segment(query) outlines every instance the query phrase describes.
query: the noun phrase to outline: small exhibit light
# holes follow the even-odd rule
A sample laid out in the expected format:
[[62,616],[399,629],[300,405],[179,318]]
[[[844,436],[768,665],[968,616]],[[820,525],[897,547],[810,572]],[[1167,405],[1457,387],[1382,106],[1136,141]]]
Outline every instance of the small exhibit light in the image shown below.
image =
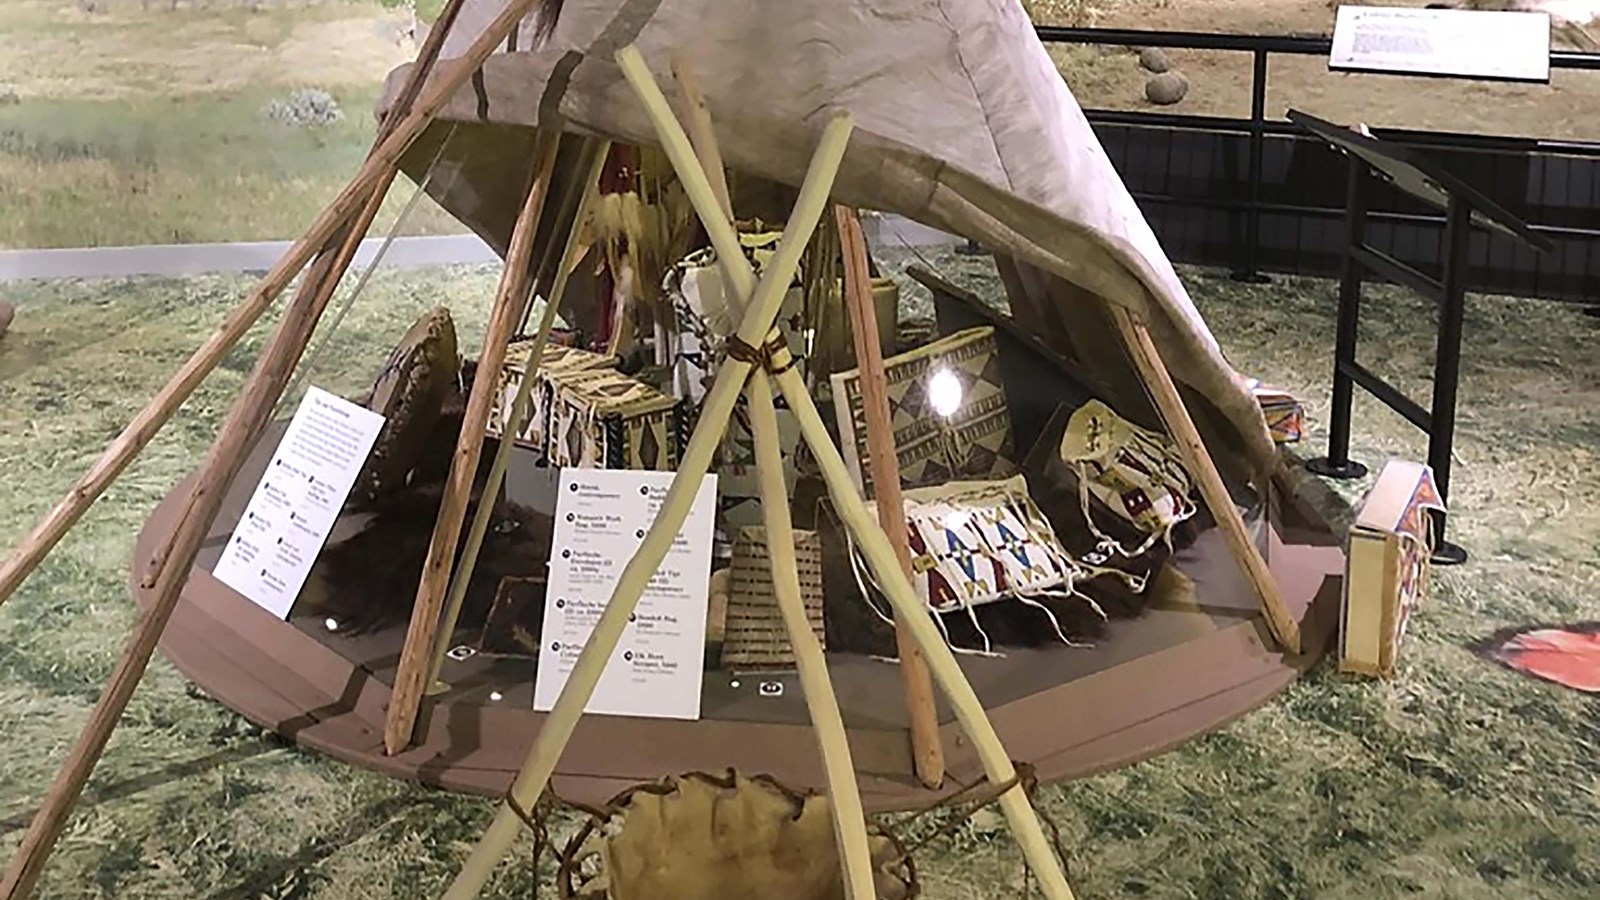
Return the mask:
[[929,404],[936,413],[947,418],[951,416],[959,409],[964,393],[960,379],[949,368],[941,368],[930,376],[927,387],[927,393]]

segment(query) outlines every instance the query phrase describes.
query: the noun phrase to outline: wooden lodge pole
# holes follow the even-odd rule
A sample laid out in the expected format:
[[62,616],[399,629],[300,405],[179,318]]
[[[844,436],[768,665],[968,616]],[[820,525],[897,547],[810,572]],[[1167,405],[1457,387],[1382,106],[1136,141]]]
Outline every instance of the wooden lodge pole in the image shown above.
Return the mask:
[[[188,578],[194,560],[232,482],[275,405],[395,176],[400,146],[386,165],[372,165],[379,149],[392,143],[405,122],[418,121],[411,139],[430,116],[411,108],[436,60],[447,27],[426,42],[404,89],[380,127],[377,145],[357,179],[323,215],[224,326],[123,433],[9,561],[0,577],[0,603],[13,591],[156,432],[315,252],[320,256],[269,341],[202,464],[198,480],[188,494],[178,529],[157,559],[149,580],[155,596],[139,621],[75,745],[51,785],[0,882],[0,899],[21,900],[31,895],[77,801],[144,672]],[[441,19],[455,19],[461,0],[452,0]],[[355,223],[344,222],[354,211]]]
[[[785,480],[773,390],[765,370],[751,371],[745,388],[756,458],[756,466],[774,595],[796,658],[796,667],[824,766],[834,832],[848,900],[874,900],[876,892],[864,810],[845,727],[820,640],[813,634],[800,590],[790,503]],[[685,96],[690,141],[724,219],[732,227],[734,213],[724,167],[708,107],[687,58],[674,57],[671,68]],[[742,314],[752,295],[728,289],[729,308]],[[723,264],[725,285],[736,284],[728,273],[734,270]]]
[[[870,288],[864,236],[853,214],[849,214],[859,241],[859,276],[853,283],[848,243],[841,248],[846,251],[846,294],[853,317],[859,312],[871,321],[866,329],[857,324],[857,353],[863,368],[863,384],[868,383],[869,359],[875,362],[877,400],[868,399],[868,439],[886,442],[888,450],[880,455],[881,444],[873,444],[872,459],[883,455],[892,474],[881,477],[894,481],[893,499],[885,500],[897,511],[901,506],[892,432],[888,424],[886,392],[876,319],[871,313],[857,310],[863,304],[870,306]],[[931,680],[922,656],[903,631],[896,630],[902,677],[906,699],[915,774],[924,785],[934,790],[944,782],[944,761]],[[684,94],[688,135],[696,156],[726,221],[732,222],[734,217],[724,166],[715,134],[709,109],[689,61],[681,56],[673,58],[672,71]],[[723,262],[721,268],[732,310],[741,310],[754,278],[741,278],[736,269]],[[909,578],[910,560],[903,515],[889,516],[892,542],[896,533]],[[859,340],[870,329],[870,350],[864,352]],[[836,207],[836,215],[842,220],[849,211]],[[757,415],[754,397],[750,398],[752,419]],[[841,241],[846,241],[845,230],[841,223]]]
[[480,501],[471,523],[458,567],[452,576],[443,619],[433,650],[428,674],[424,681],[425,688],[431,691],[436,684],[452,639],[494,508],[493,498],[499,494],[517,436],[521,432],[529,414],[530,398],[547,341],[562,303],[579,247],[579,233],[599,190],[599,178],[612,142],[599,139],[586,148],[591,161],[574,187],[580,194],[572,224],[560,253],[553,285],[529,353],[529,359],[502,431]]
[[[691,64],[683,56],[675,56],[672,61],[671,70],[684,95],[688,133],[697,158],[709,181],[720,206],[729,219],[733,219],[733,210],[725,167],[715,135],[709,108]],[[738,302],[743,302],[749,298],[741,297]]]
[[[112,442],[92,466],[0,567],[0,605],[9,597],[156,434],[314,256],[332,247],[337,233],[386,177],[392,178],[400,157],[447,101],[464,84],[532,8],[548,0],[512,0],[508,6],[402,117],[399,103],[390,109],[396,125],[375,145],[361,169],[223,324]],[[407,90],[420,94],[448,28],[443,15],[423,48],[434,57],[420,56],[413,68]],[[453,18],[461,0],[453,0],[445,12]]]
[[[514,226],[452,462],[419,585],[388,708],[384,736],[386,752],[394,756],[411,744],[422,699],[426,691],[446,593],[458,547],[465,511],[477,473],[486,430],[508,345],[532,297],[533,249],[542,211],[548,197],[561,133],[558,127],[541,127],[536,143],[534,176]],[[486,495],[481,502],[492,503],[492,498]]]
[[1299,654],[1301,647],[1299,625],[1289,612],[1269,567],[1254,543],[1220,475],[1148,330],[1124,306],[1106,304],[1116,326],[1145,382],[1149,387],[1187,468],[1196,480],[1203,499],[1216,518],[1231,552],[1257,596],[1272,634],[1288,654]]
[[[890,418],[887,385],[876,314],[872,301],[867,246],[859,219],[853,209],[836,205],[835,212],[843,260],[843,292],[850,319],[859,369],[873,494],[879,520],[907,580],[912,576],[912,564],[902,496],[896,443]],[[902,613],[895,611],[897,651],[908,714],[915,772],[924,785],[935,790],[944,782],[945,767],[931,679],[925,659],[904,624]]]
[[[998,801],[1031,871],[1037,877],[1046,900],[1070,900],[1074,896],[1023,786],[1014,784],[1017,773],[979,699],[931,617],[925,613],[880,527],[866,508],[798,370],[775,364],[777,384],[797,419],[847,527],[859,542],[868,564],[927,659],[934,678],[944,690],[992,785],[1013,783]],[[618,64],[645,106],[663,146],[720,259],[738,280],[754,278],[753,268],[739,249],[736,233],[724,214],[688,139],[636,49],[630,47],[618,52]],[[810,172],[773,261],[765,270],[740,328],[740,340],[752,345],[766,333],[748,331],[756,312],[769,324],[793,271],[785,254],[803,252],[790,242],[811,232],[795,233],[794,226],[813,213],[809,207]],[[581,709],[580,703],[554,750],[542,746],[555,714],[538,736],[535,749],[513,788],[513,796],[526,807],[543,790]],[[503,853],[517,827],[517,814],[503,806],[469,864],[484,877]],[[744,378],[749,365],[733,358],[724,361],[702,413],[701,425],[714,420],[720,428],[732,405],[716,406],[729,376]],[[592,688],[624,624],[615,622],[615,633],[605,633],[605,616],[577,663],[595,653]],[[625,581],[636,567],[658,565],[671,538],[664,534],[659,552],[647,558],[653,530],[622,576]],[[681,510],[671,510],[671,491],[655,523],[659,527],[671,511],[674,530],[687,514],[689,498],[684,496]],[[679,472],[704,471],[705,461],[692,458],[692,448]],[[623,593],[621,581],[605,614],[610,617],[621,601],[638,593]],[[452,891],[445,900],[468,900],[477,890]],[[624,620],[633,607],[631,601],[617,612]],[[610,643],[596,646],[604,635]]]
[[842,715],[827,666],[824,650],[812,629],[800,590],[789,494],[785,482],[773,392],[766,370],[758,369],[752,372],[746,384],[773,592],[794,653],[798,675],[824,765],[831,814],[848,900],[877,900],[864,811]]

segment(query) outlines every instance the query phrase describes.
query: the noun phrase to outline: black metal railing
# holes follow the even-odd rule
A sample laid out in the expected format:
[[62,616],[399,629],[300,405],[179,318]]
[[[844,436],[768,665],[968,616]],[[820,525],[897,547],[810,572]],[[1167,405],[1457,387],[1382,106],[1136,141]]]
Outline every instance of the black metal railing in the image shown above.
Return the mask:
[[[1297,126],[1265,110],[1272,55],[1328,56],[1332,39],[1318,36],[1224,34],[1038,26],[1042,42],[1240,52],[1251,54],[1252,74],[1249,118],[1132,110],[1084,109],[1136,198],[1150,213],[1151,207],[1176,207],[1192,215],[1225,214],[1229,217],[1227,258],[1237,277],[1254,280],[1265,270],[1307,274],[1333,274],[1338,253],[1335,247],[1307,247],[1304,258],[1281,247],[1265,259],[1261,223],[1270,216],[1278,225],[1304,229],[1308,220],[1324,220],[1333,227],[1345,212],[1337,187],[1344,179],[1283,179],[1270,191],[1264,172],[1270,156],[1281,168],[1335,161],[1297,155],[1321,152]],[[1521,294],[1575,300],[1600,296],[1600,215],[1600,142],[1372,127],[1372,133],[1383,139],[1439,154],[1441,161],[1469,180],[1504,182],[1500,197],[1530,221],[1535,231],[1564,243],[1553,262],[1524,260],[1515,286]],[[1430,265],[1438,261],[1437,239],[1418,236],[1425,232],[1442,232],[1445,214],[1392,194],[1376,197],[1371,221],[1419,247],[1407,262]],[[1211,159],[1183,166],[1131,158],[1143,138],[1116,143],[1117,129],[1212,135],[1232,143],[1198,151]],[[1219,263],[1215,241],[1174,241],[1162,238],[1178,262]],[[1551,69],[1600,71],[1600,55],[1557,51],[1551,53]],[[1171,191],[1171,171],[1218,167],[1228,170],[1207,175],[1200,191]],[[1493,282],[1487,246],[1476,252],[1474,289],[1505,289],[1505,278]],[[1538,192],[1547,199],[1539,209],[1505,196],[1519,180],[1525,193]],[[1235,144],[1242,143],[1243,172],[1230,165]],[[1323,243],[1339,240],[1337,227],[1317,229]],[[1160,187],[1151,186],[1157,169],[1164,173]],[[1552,189],[1567,190],[1568,196],[1550,196]],[[1482,187],[1495,194],[1495,184]]]

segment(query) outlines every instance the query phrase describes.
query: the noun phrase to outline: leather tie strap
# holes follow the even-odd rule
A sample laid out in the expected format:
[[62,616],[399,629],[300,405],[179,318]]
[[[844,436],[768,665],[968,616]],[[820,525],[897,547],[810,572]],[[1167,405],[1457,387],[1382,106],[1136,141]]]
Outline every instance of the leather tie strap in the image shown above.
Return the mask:
[[734,359],[753,366],[768,367],[770,363],[764,347],[760,348],[751,345],[742,340],[737,334],[727,337],[725,344],[728,356]]
[[[797,360],[789,351],[787,343],[775,329],[762,349],[765,355],[765,367],[771,375],[777,376],[782,374],[794,366]],[[781,365],[776,364],[779,359],[783,361]]]
[[[790,352],[786,341],[775,328],[769,335],[767,341],[758,347],[747,343],[735,335],[728,337],[725,342],[726,352],[729,357],[752,366],[761,368],[774,375],[779,375],[793,367],[797,361]],[[781,366],[775,361],[783,360]]]
[[541,834],[543,830],[531,814],[523,808],[509,789],[502,798],[507,807],[536,835]]

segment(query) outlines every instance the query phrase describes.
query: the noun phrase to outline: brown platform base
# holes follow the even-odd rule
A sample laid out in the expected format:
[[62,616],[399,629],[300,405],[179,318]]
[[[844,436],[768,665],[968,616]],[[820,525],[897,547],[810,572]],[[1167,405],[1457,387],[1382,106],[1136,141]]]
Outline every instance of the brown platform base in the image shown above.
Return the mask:
[[[1305,635],[1305,654],[1289,658],[1273,649],[1263,621],[1218,532],[1208,532],[1173,561],[1191,583],[1135,620],[1115,621],[1095,647],[1011,651],[1001,659],[962,657],[962,664],[1013,759],[1032,763],[1046,782],[1078,777],[1152,756],[1254,709],[1293,681],[1322,655],[1333,629],[1344,557],[1331,527],[1305,503],[1293,497],[1273,509],[1268,560]],[[544,717],[531,711],[533,660],[480,654],[446,666],[443,676],[453,689],[424,702],[417,745],[403,755],[385,756],[381,734],[403,627],[355,638],[331,631],[315,615],[280,621],[219,582],[210,573],[277,441],[270,433],[238,477],[160,645],[166,656],[188,677],[226,706],[298,743],[368,769],[454,791],[499,796],[507,789]],[[824,789],[823,768],[793,674],[741,678],[708,671],[699,722],[588,716],[580,724],[552,784],[561,797],[596,804],[630,786],[671,774],[727,769],[768,774],[796,788]],[[898,676],[893,666],[858,656],[830,654],[830,667],[847,725],[864,800],[873,811],[908,809],[938,799],[913,779]],[[186,481],[157,508],[136,541],[132,592],[142,608],[151,600],[139,581],[178,522]],[[940,706],[950,790],[982,779],[982,767],[947,708]]]

